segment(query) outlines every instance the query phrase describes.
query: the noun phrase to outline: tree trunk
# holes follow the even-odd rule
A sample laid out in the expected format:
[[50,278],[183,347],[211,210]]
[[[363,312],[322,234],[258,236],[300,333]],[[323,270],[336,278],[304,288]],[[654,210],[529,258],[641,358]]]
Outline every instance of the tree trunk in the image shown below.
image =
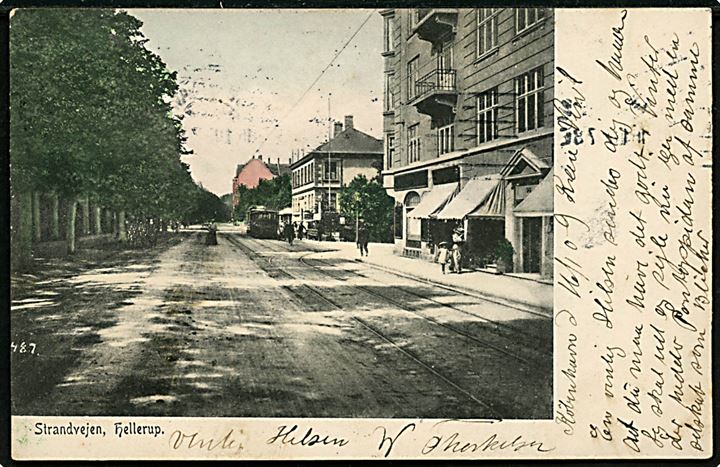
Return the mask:
[[113,222],[113,215],[111,210],[109,209],[105,209],[105,217],[104,230],[108,233],[115,233]]
[[67,212],[66,249],[67,253],[73,255],[76,251],[76,237],[75,233],[76,228],[77,206],[78,202],[75,198],[69,200],[67,208]]
[[14,194],[11,198],[11,265],[12,271],[23,271],[29,269],[32,261],[32,196],[30,192],[20,192]]
[[32,215],[33,237],[33,242],[40,242],[41,238],[40,200],[40,192],[36,191],[32,193]]
[[118,238],[119,241],[123,242],[127,240],[127,235],[125,223],[125,219],[126,215],[124,210],[122,210],[117,214]]
[[52,213],[51,228],[51,235],[53,240],[57,240],[60,238],[59,217],[59,198],[57,194],[53,193],[51,196],[51,209]]
[[97,236],[98,235],[102,234],[102,225],[101,220],[102,208],[98,206],[97,205],[94,209],[94,232]]
[[80,202],[82,209],[82,235],[90,235],[90,213],[89,198],[85,195]]

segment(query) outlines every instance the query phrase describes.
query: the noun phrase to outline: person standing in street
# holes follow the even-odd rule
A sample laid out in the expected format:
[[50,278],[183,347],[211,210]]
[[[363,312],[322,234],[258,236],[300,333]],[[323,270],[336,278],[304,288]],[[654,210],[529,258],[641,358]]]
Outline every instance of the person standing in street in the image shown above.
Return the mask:
[[210,245],[213,246],[218,244],[217,239],[217,227],[213,219],[208,225],[207,230],[208,228],[208,232],[206,240],[206,245]]
[[358,226],[357,239],[357,245],[360,250],[361,256],[368,256],[368,241],[369,243],[368,232],[366,227],[363,222]]
[[453,242],[452,249],[452,259],[453,269],[455,273],[460,274],[462,269],[462,249],[464,241],[464,232],[462,228],[458,227],[453,232],[452,238]]
[[297,231],[297,238],[298,240],[302,240],[305,234],[305,227],[302,221],[301,221],[298,226]]
[[294,230],[293,225],[289,222],[285,224],[283,231],[285,238],[289,245],[292,245],[294,237]]

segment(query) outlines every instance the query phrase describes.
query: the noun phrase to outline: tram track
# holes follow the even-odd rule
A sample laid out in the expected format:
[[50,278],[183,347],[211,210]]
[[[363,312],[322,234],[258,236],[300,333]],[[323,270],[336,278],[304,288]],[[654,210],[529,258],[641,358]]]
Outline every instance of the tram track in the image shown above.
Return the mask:
[[[376,282],[384,286],[392,285],[393,289],[416,298],[430,302],[441,307],[448,308],[479,320],[484,323],[493,326],[496,334],[504,338],[515,337],[519,334],[530,340],[536,340],[541,338],[541,336],[527,332],[514,326],[503,323],[469,311],[451,304],[445,303],[396,284],[391,284],[366,275],[341,268],[318,259],[311,259],[346,273],[352,273],[365,278]],[[400,308],[413,313],[419,314],[418,310],[410,305],[399,300],[394,299],[362,285],[352,285],[370,295],[378,296]],[[328,269],[321,268],[310,263],[307,257],[310,253],[299,258],[300,262],[319,271],[321,273],[340,281],[346,281],[345,277],[340,277],[329,272]],[[552,351],[551,345],[546,345],[542,343],[535,341],[535,345],[544,348],[548,353]],[[435,320],[432,318],[421,315],[426,319]],[[476,298],[474,295],[465,294],[470,297]],[[440,325],[444,325],[444,323],[436,322]],[[542,316],[543,319],[549,319],[545,316]],[[454,330],[459,333],[463,331]]]
[[[275,257],[267,255],[259,254],[239,239],[232,236],[227,236],[228,241],[251,259],[262,270],[272,277],[296,281],[300,283],[299,287],[280,286],[285,290],[303,302],[307,302],[307,293],[325,303],[332,309],[340,311],[346,311],[345,307],[331,298],[327,294],[315,287],[308,284],[302,283],[303,279],[288,272],[281,266],[274,264]],[[492,412],[496,411],[493,404],[477,397],[430,364],[425,361],[413,351],[398,343],[384,332],[360,317],[351,315],[347,317],[373,335],[404,355],[428,372],[485,409]],[[534,363],[529,360],[451,325],[430,317],[411,308],[395,299],[378,293],[360,285],[346,284],[351,289],[380,298],[384,301],[401,310],[409,313],[445,330],[482,346],[501,355],[505,358],[510,358],[528,368],[532,368]],[[322,273],[329,278],[346,283],[346,279],[336,277],[316,265],[302,261],[306,258],[302,255],[298,260],[305,266]],[[287,253],[288,249],[273,249],[263,243],[257,242],[256,245],[261,246],[272,252]],[[449,306],[440,302],[436,303],[442,306]]]
[[[552,351],[552,346],[538,341],[541,337],[510,325],[496,321],[453,305],[445,303],[395,284],[390,284],[357,272],[338,267],[319,259],[311,259],[327,266],[321,267],[311,263],[306,257],[318,251],[312,251],[297,258],[300,263],[329,278],[342,282],[347,283],[347,278],[329,271],[336,270],[349,276],[354,275],[363,277],[384,286],[391,285],[394,289],[416,298],[430,302],[437,306],[450,309],[472,317],[494,328],[493,333],[502,339],[517,340],[518,333],[524,337],[521,347],[527,350],[539,348],[547,353]],[[483,345],[526,365],[531,365],[533,357],[525,358],[508,351],[500,346],[488,342],[451,324],[445,323],[424,314],[410,304],[388,296],[366,286],[354,284],[345,284],[349,287],[372,297],[378,297],[396,307],[450,331],[478,344]],[[287,272],[283,267],[273,266],[273,257],[261,255],[243,245],[248,253],[261,258],[273,267],[265,268],[266,272],[275,271],[282,271],[287,278],[298,279]],[[319,290],[306,284],[301,284],[302,288],[309,291],[313,295],[322,299],[336,308],[342,308]],[[262,242],[253,239],[252,242],[273,252],[285,253],[291,250]],[[296,291],[284,286],[284,288],[302,300],[306,298]],[[474,295],[464,294],[470,297],[477,299]],[[232,238],[234,242],[239,242],[236,238]],[[546,315],[541,317],[547,319]]]

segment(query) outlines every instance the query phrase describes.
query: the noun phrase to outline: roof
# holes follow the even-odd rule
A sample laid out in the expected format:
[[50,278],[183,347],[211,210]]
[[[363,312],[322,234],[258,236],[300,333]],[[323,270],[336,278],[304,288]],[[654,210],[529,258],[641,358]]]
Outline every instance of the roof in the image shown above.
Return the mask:
[[[463,189],[451,200],[447,204],[436,216],[437,219],[462,219],[470,213],[488,201],[501,180],[500,174],[494,174],[486,176],[472,179],[468,181]],[[500,212],[499,215],[504,215]]]
[[341,132],[328,141],[317,147],[313,152],[351,153],[368,154],[376,153],[382,155],[383,153],[383,145],[381,140],[367,134],[353,127],[349,127]]
[[434,186],[430,191],[424,194],[419,204],[412,210],[408,216],[414,218],[430,218],[444,207],[457,191],[458,185],[455,183],[447,183],[449,184],[438,185]]
[[554,215],[553,173],[548,173],[528,196],[519,204],[515,207],[514,212],[517,216],[535,216]]
[[504,169],[501,171],[501,175],[505,177],[520,175],[542,175],[550,166],[536,155],[527,147],[524,147],[515,153],[507,163]]
[[273,175],[278,176],[289,175],[291,172],[290,165],[288,164],[272,163],[267,164],[268,168]]
[[275,176],[261,159],[253,158],[243,165],[242,167],[238,166],[238,170],[236,175],[237,185],[243,185],[250,189],[254,188],[259,184],[260,180],[266,180],[274,178]]

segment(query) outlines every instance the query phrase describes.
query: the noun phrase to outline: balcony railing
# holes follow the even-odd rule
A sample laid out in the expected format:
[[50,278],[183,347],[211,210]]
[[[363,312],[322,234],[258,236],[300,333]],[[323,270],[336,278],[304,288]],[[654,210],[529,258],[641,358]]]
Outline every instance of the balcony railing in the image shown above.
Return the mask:
[[451,69],[436,69],[416,80],[414,88],[414,95],[413,100],[418,101],[424,99],[429,95],[438,92],[445,92],[454,93],[456,90],[456,71]]
[[452,69],[445,69],[437,68],[415,81],[413,88],[414,93],[411,97],[411,102],[417,109],[421,113],[433,116],[439,116],[453,110],[457,100],[456,75],[456,71]]

